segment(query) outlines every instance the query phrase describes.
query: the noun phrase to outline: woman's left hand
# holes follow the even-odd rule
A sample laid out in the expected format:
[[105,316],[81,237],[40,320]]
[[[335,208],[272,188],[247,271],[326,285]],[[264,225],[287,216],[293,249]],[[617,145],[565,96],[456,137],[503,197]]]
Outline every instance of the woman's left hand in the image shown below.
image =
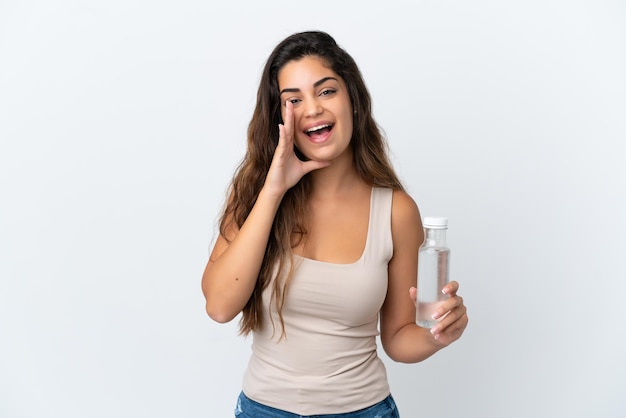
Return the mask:
[[[433,318],[439,321],[432,327],[430,331],[436,341],[444,346],[446,346],[459,339],[467,326],[468,322],[467,309],[463,302],[463,298],[457,295],[459,284],[455,280],[445,285],[441,291],[450,297],[441,303],[435,312]],[[416,303],[417,290],[414,288],[410,288],[410,296],[414,303]]]

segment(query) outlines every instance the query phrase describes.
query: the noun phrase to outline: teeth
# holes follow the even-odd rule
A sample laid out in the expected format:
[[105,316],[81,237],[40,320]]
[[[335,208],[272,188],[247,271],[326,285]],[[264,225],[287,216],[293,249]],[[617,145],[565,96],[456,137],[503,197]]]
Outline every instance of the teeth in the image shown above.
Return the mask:
[[322,125],[316,126],[307,130],[306,129],[306,133],[312,133],[312,132],[326,128],[333,126],[329,124],[326,124]]

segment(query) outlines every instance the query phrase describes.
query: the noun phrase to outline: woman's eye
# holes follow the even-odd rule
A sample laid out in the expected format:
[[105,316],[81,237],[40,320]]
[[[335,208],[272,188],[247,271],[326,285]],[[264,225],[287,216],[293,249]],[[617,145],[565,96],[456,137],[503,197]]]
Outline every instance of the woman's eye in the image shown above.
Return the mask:
[[323,90],[320,94],[322,96],[331,95],[329,94],[335,93],[335,90],[333,89],[327,89]]
[[294,105],[298,103],[299,101],[299,99],[289,99],[289,102],[293,104]]

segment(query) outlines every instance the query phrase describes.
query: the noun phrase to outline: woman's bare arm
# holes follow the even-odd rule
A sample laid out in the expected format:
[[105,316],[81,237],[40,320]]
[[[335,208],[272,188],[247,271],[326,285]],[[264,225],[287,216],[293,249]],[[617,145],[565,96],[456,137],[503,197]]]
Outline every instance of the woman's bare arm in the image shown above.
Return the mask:
[[202,281],[202,288],[206,301],[206,310],[209,316],[216,321],[222,323],[231,321],[243,308],[251,296],[259,274],[272,224],[281,199],[280,197],[272,196],[262,190],[246,221],[238,231],[231,220],[227,232],[227,237],[220,235],[217,239],[203,274]]
[[202,288],[206,301],[206,310],[209,316],[218,322],[228,322],[235,318],[245,306],[252,294],[259,274],[273,222],[284,194],[300,180],[308,172],[328,166],[328,162],[309,161],[303,162],[295,155],[293,141],[293,105],[287,101],[284,112],[285,125],[279,125],[279,141],[263,187],[248,217],[239,230],[232,219],[227,219],[226,237],[220,235],[216,241],[202,278]]
[[394,254],[389,264],[389,282],[387,296],[381,311],[381,341],[386,353],[395,361],[410,363],[422,361],[459,338],[467,325],[466,309],[462,298],[456,294],[458,282],[451,282],[443,288],[451,297],[440,306],[437,317],[447,316],[437,326],[430,330],[418,326],[415,321],[415,290],[417,274],[418,250],[424,238],[424,234],[419,211],[412,198],[403,192],[395,191],[394,196],[392,214],[392,227]]

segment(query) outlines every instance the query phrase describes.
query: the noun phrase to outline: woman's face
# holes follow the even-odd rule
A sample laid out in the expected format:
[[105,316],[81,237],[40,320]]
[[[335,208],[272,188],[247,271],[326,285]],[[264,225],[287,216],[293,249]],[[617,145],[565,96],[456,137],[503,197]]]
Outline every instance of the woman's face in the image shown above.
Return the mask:
[[294,141],[298,149],[309,159],[319,161],[331,161],[344,154],[350,145],[353,128],[353,112],[346,84],[332,69],[326,67],[323,60],[314,56],[308,56],[289,62],[278,72],[278,82],[280,94],[282,116],[284,121],[287,100],[293,105],[293,127]]

